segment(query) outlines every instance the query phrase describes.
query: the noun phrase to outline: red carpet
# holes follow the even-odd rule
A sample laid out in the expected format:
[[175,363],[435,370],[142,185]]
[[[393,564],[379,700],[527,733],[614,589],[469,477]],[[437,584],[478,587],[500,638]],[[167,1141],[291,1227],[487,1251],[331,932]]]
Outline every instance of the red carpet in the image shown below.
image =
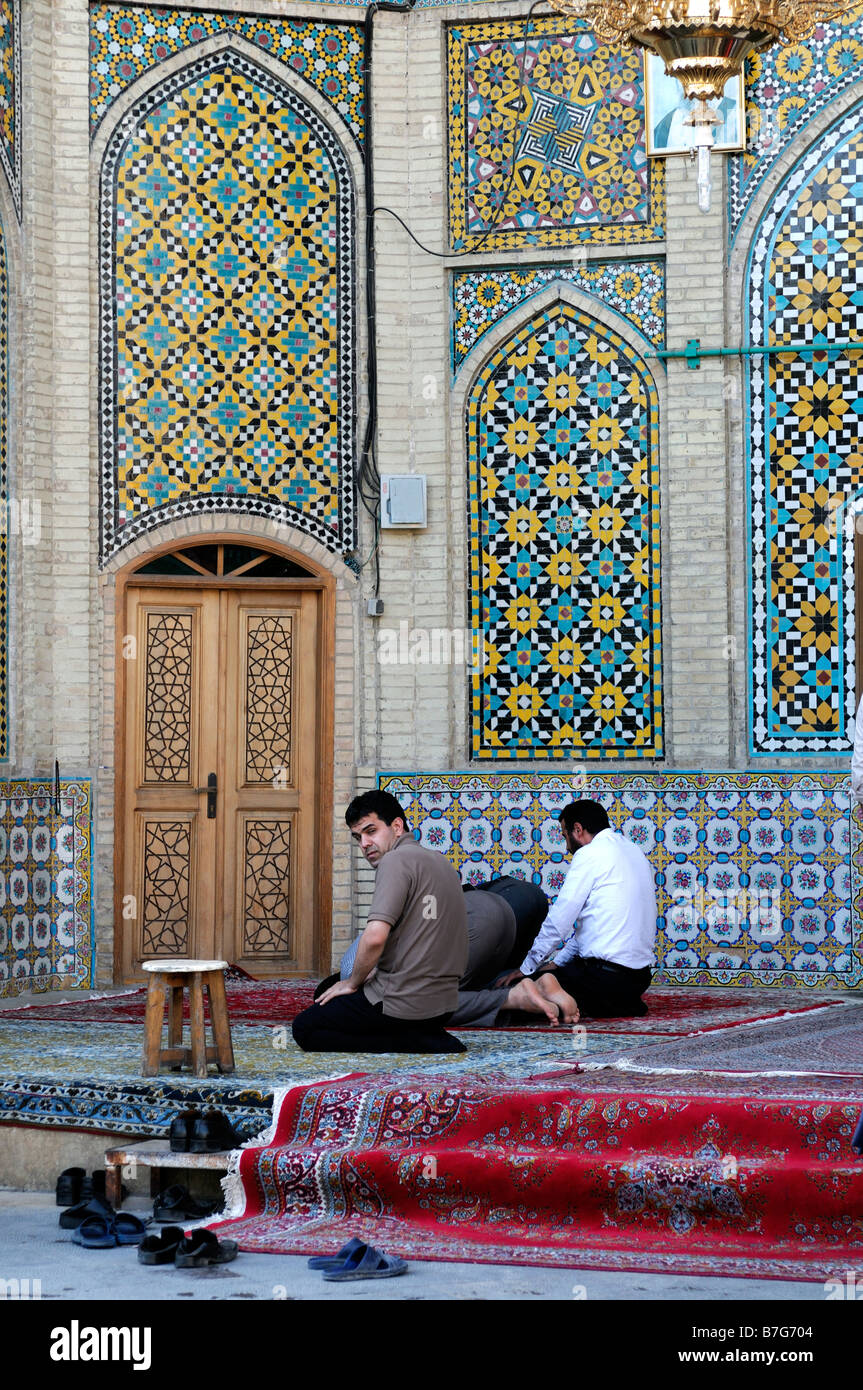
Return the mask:
[[[741,1023],[761,1021],[787,1013],[803,1013],[839,1002],[800,991],[739,988],[694,989],[687,987],[652,987],[645,998],[650,1012],[642,1019],[597,1020],[590,1025],[595,1033],[655,1034],[683,1035],[700,1030],[733,1027]],[[233,966],[226,981],[229,1016],[233,1024],[284,1025],[311,1003],[316,981],[306,979],[255,981]],[[3,1017],[21,1017],[30,1022],[62,1022],[125,1023],[144,1022],[146,987],[111,997],[63,1002],[50,998],[49,1002],[3,1011]],[[536,1025],[546,1032],[545,1025]]]
[[863,1255],[863,1162],[850,1151],[850,1137],[863,1100],[863,1080],[669,1077],[592,1073],[534,1082],[456,1084],[446,1078],[344,1078],[291,1089],[281,1101],[271,1143],[241,1151],[235,1218],[214,1227],[238,1240],[243,1250],[289,1253],[333,1252],[352,1234],[405,1257],[818,1280],[859,1265]]

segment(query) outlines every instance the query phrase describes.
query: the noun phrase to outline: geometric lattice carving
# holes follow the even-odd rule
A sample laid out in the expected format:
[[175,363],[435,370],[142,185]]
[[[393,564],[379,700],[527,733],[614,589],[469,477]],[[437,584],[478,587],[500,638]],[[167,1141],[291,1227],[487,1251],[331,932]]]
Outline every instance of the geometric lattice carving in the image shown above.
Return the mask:
[[854,539],[863,506],[863,450],[859,439],[863,406],[863,352],[830,347],[859,337],[860,287],[863,270],[863,220],[860,215],[860,190],[863,185],[863,138],[858,107],[834,130],[832,153],[822,140],[803,157],[769,207],[755,238],[748,294],[753,345],[777,346],[805,344],[821,350],[749,358],[749,424],[745,436],[751,443],[752,553],[753,753],[844,752],[854,709]]
[[643,56],[636,47],[605,44],[566,15],[532,19],[529,37],[521,18],[448,25],[449,182],[450,232],[453,249],[486,251],[533,245],[563,246],[581,242],[624,242],[660,240],[664,229],[664,161],[647,161],[645,144]]
[[245,827],[244,910],[243,955],[290,955],[290,932],[289,909],[291,886],[291,821],[286,819],[277,821],[248,820]]
[[144,783],[189,783],[191,776],[191,751],[190,747],[192,680],[192,615],[177,613],[148,613],[146,649]]
[[278,783],[291,781],[291,693],[293,617],[252,615],[247,619],[246,762],[246,783],[272,783],[278,777]]
[[472,679],[472,757],[481,758],[601,756],[651,757],[662,756],[661,610],[659,524],[658,399],[644,361],[618,334],[562,302],[523,324],[478,373],[467,402],[472,625],[482,657]]
[[352,263],[353,189],[349,164],[340,143],[314,110],[273,74],[230,49],[197,60],[139,98],[108,143],[103,163],[100,260],[102,393],[101,416],[103,554],[107,554],[159,523],[205,512],[249,512],[303,529],[334,551],[353,545],[353,398]]
[[191,825],[189,821],[160,822],[150,820],[145,823],[142,955],[181,955],[189,949],[189,901],[191,854]]

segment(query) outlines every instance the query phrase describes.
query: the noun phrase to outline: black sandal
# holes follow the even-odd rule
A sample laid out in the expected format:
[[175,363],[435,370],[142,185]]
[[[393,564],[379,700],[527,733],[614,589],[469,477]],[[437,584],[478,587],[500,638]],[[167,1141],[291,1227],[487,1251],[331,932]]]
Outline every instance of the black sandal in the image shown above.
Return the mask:
[[211,1231],[204,1229],[193,1233],[184,1240],[177,1251],[175,1263],[177,1268],[195,1268],[227,1263],[235,1259],[238,1252],[238,1246],[235,1241],[227,1240],[220,1242]]

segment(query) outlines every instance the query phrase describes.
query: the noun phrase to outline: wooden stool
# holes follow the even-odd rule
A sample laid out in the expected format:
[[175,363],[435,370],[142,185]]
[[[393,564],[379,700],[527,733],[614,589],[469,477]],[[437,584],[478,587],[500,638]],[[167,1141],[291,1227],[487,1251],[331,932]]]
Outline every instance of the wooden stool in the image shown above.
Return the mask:
[[[196,1077],[206,1078],[208,1062],[215,1061],[220,1073],[232,1073],[235,1068],[223,973],[228,965],[226,961],[172,959],[144,963],[142,969],[150,974],[146,1009],[142,1075],[157,1076],[162,1065],[168,1063],[177,1071],[184,1065],[190,1065]],[[189,991],[191,1046],[183,1046],[183,992],[187,987]],[[207,1046],[204,1020],[203,987],[208,990],[211,1027],[215,1046]],[[169,1004],[167,1049],[161,1048],[161,1034],[166,998]]]

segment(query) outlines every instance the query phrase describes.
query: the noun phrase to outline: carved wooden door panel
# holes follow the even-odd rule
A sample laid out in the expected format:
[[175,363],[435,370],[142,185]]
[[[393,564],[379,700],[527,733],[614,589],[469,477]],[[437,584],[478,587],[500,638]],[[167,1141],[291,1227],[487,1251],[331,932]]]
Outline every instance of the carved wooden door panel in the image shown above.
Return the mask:
[[127,588],[124,792],[122,862],[123,978],[140,978],[142,961],[166,956],[215,957],[237,962],[257,977],[313,970],[316,896],[317,593],[176,586]]
[[225,593],[227,649],[237,657],[227,665],[225,714],[224,891],[221,903],[220,938],[227,956],[257,977],[314,968],[317,680],[317,594],[308,591],[288,594],[235,590]]

